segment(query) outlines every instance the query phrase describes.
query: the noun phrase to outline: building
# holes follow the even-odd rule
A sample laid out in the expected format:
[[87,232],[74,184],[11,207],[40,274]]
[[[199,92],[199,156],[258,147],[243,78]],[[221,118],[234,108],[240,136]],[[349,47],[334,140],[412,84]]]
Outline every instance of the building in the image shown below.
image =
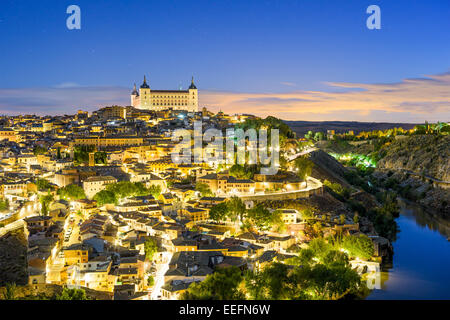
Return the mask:
[[9,141],[16,142],[18,141],[18,137],[16,132],[9,128],[0,128],[0,141],[7,139]]
[[234,177],[229,175],[228,172],[216,173],[218,174],[213,173],[198,178],[197,182],[201,183],[206,184],[213,193],[217,193],[218,195],[227,194],[253,194],[255,189],[255,182],[249,179],[238,179]]
[[117,182],[117,179],[111,176],[93,176],[88,178],[83,181],[83,188],[88,199],[92,199],[97,193],[105,189],[108,184],[112,184]]
[[143,138],[135,136],[109,136],[103,137],[97,136],[97,137],[94,136],[90,137],[75,138],[74,143],[73,141],[73,146],[89,146],[87,145],[95,146],[100,149],[110,147],[121,147],[134,146],[138,146],[143,144]]
[[134,108],[149,110],[162,110],[171,108],[174,110],[186,110],[192,112],[198,112],[198,91],[194,83],[193,77],[189,88],[186,90],[152,90],[148,84],[144,75],[144,81],[138,92],[134,84],[134,89],[131,94],[131,104]]

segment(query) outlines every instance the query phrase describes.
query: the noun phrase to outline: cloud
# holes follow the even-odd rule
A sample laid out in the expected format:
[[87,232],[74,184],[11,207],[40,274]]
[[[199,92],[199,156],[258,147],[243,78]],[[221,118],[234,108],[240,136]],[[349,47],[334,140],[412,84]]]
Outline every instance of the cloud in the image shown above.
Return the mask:
[[[224,92],[205,92],[200,95],[201,104],[230,113],[250,113],[262,116],[272,115],[291,120],[346,120],[365,121],[422,122],[427,119],[431,121],[450,121],[450,72],[441,74],[422,78],[406,79],[398,83],[374,84],[335,82],[327,83],[330,87],[341,91],[296,91],[285,93],[246,93]],[[342,93],[341,89],[345,89]]]
[[[263,117],[271,115],[288,120],[310,120],[314,121],[327,120],[402,122],[450,121],[450,72],[421,78],[407,79],[397,83],[384,83],[372,84],[337,82],[327,83],[331,91],[295,91],[280,93],[227,92],[214,90],[199,90],[199,106],[206,106],[213,111],[221,110],[229,114],[240,113],[254,114]],[[75,83],[67,82],[48,88],[28,88],[0,89],[0,114],[37,114],[42,115],[53,114],[73,114],[79,109],[91,111],[107,105],[129,105],[131,88],[117,87],[86,87]]]
[[121,105],[130,105],[130,100],[129,96],[130,92],[129,88],[117,87],[85,87],[72,83],[67,83],[49,88],[24,88],[0,89],[0,114],[10,114],[14,115],[21,114],[53,115],[60,114],[74,114],[80,109],[88,111],[92,111],[104,106],[116,104]]

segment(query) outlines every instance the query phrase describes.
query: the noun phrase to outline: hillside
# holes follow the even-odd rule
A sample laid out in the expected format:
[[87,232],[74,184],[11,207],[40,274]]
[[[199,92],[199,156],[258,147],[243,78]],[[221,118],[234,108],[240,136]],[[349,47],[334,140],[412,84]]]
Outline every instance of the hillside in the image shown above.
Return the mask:
[[325,132],[328,130],[335,130],[336,133],[344,133],[353,130],[355,134],[364,131],[382,130],[391,129],[397,127],[401,127],[406,130],[411,129],[415,126],[415,124],[405,123],[389,123],[367,122],[345,121],[284,121],[297,134],[297,137],[303,137],[306,132],[311,131],[316,132],[318,131]]
[[414,135],[403,139],[394,141],[390,144],[383,146],[380,151],[380,155],[384,155],[377,165],[378,169],[407,170],[420,174],[424,174],[439,180],[446,181],[450,181],[450,135],[441,136],[433,135]]

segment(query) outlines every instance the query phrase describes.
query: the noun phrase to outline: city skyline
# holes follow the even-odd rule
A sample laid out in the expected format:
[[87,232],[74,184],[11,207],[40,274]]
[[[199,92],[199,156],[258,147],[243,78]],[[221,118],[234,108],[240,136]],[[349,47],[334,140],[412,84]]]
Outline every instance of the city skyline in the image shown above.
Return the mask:
[[[0,114],[72,114],[74,109],[93,110],[106,105],[129,105],[129,96],[134,82],[140,84],[145,73],[152,89],[186,89],[194,75],[199,91],[199,106],[232,114],[243,111],[261,116],[273,115],[286,120],[397,122],[449,121],[450,115],[450,73],[449,69],[450,37],[447,31],[450,24],[446,15],[450,5],[442,2],[421,3],[375,1],[381,7],[381,30],[368,30],[366,25],[368,1],[349,1],[341,2],[317,1],[313,3],[301,1],[227,2],[214,3],[202,1],[187,4],[182,2],[104,1],[76,1],[81,10],[81,30],[68,30],[66,26],[66,9],[71,3],[66,1],[33,3],[4,1],[0,13],[0,36],[8,46],[0,63],[4,76],[0,80]],[[47,4],[47,10],[38,9]]]

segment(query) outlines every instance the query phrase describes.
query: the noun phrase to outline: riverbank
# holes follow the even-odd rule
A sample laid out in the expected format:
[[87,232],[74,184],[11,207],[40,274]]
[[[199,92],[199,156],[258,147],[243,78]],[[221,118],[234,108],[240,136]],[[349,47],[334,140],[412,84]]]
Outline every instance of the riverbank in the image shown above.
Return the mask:
[[394,250],[391,264],[387,263],[383,265],[379,280],[380,288],[373,290],[367,299],[371,300],[390,299],[450,299],[450,275],[448,271],[450,267],[450,243],[447,239],[448,229],[441,226],[432,215],[428,214],[423,208],[409,201],[399,199],[400,215],[396,220],[399,230],[396,240],[392,242]]

